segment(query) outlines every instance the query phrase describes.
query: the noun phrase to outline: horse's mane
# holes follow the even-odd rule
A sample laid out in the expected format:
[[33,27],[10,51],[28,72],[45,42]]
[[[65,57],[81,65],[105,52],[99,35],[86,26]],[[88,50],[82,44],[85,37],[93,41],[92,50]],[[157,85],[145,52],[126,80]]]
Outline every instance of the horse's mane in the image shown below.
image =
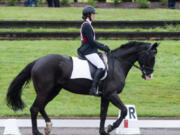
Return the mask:
[[121,56],[129,52],[129,49],[137,49],[135,50],[139,49],[137,50],[147,49],[152,46],[151,45],[151,44],[146,42],[142,42],[132,41],[125,44],[122,44],[121,46],[117,48],[112,51],[112,55],[114,55],[115,56],[120,54]]
[[126,49],[136,46],[142,46],[143,45],[149,48],[149,47],[151,44],[150,43],[140,42],[134,41],[130,41],[132,42],[129,42],[125,44],[123,44],[119,47],[113,50],[114,51],[121,49]]
[[142,42],[133,41],[129,42],[125,44],[123,44],[119,47],[113,50],[112,52],[115,51],[123,49],[126,49],[137,46],[143,46],[149,48],[151,44],[146,42]]

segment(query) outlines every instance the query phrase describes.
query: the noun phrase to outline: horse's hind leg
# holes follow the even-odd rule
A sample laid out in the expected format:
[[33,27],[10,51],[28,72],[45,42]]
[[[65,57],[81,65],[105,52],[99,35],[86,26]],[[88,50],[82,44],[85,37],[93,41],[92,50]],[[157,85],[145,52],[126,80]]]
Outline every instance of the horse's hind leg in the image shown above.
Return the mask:
[[51,94],[50,92],[49,95],[44,103],[45,104],[41,107],[43,108],[40,108],[40,112],[44,119],[46,123],[45,134],[45,135],[49,135],[51,131],[52,127],[52,124],[50,119],[47,114],[45,110],[45,108],[49,101],[50,102],[57,94],[58,96],[58,94],[60,90],[61,89],[55,89],[57,90],[52,90]]
[[35,100],[33,104],[30,109],[31,115],[32,127],[32,131],[33,135],[42,135],[44,134],[40,133],[37,127],[37,116],[40,109],[39,110],[40,103],[41,99],[40,101],[40,96],[38,95]]
[[46,123],[45,134],[45,135],[49,135],[51,131],[52,127],[52,124],[50,119],[47,114],[45,110],[45,107],[41,109],[40,112],[44,119]]
[[31,112],[32,128],[33,135],[42,135],[39,131],[37,127],[37,118],[38,112],[40,112],[45,120],[46,121],[46,125],[45,134],[48,135],[50,133],[52,126],[50,118],[48,116],[45,111],[45,107],[49,101],[53,99],[58,93],[60,91],[56,92],[56,95],[54,92],[52,96],[51,93],[48,93],[38,94],[35,101],[32,106],[30,110]]
[[[50,83],[47,87],[47,84],[45,89],[45,87],[40,89],[37,89],[37,88],[35,84],[35,88],[37,91],[37,96],[30,110],[31,112],[32,127],[32,131],[33,135],[42,135],[39,131],[37,127],[37,118],[38,112],[40,112],[45,120],[47,124],[48,130],[47,134],[49,131],[50,133],[51,123],[51,122],[49,118],[44,109],[45,109],[45,107],[50,100],[51,100],[59,93],[60,89],[58,90],[53,89],[53,86],[55,85],[50,85]],[[44,84],[43,86],[45,86]]]

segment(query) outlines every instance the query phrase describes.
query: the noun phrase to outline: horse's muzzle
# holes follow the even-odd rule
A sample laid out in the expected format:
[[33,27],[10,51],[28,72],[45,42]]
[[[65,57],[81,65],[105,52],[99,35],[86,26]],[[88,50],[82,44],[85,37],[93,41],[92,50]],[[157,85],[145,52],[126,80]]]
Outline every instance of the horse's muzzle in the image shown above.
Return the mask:
[[142,78],[146,80],[151,80],[153,78],[153,74],[148,75],[144,75],[143,73]]

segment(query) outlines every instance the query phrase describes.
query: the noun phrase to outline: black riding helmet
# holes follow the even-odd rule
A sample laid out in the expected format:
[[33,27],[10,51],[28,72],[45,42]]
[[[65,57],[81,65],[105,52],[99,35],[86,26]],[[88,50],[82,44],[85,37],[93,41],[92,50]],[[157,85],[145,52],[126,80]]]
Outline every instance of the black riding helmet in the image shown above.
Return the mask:
[[[82,12],[82,18],[85,20],[88,16],[89,18],[91,14],[96,14],[96,12],[94,8],[95,7],[93,7],[89,5],[85,6]],[[90,19],[91,19],[91,18],[90,17]]]

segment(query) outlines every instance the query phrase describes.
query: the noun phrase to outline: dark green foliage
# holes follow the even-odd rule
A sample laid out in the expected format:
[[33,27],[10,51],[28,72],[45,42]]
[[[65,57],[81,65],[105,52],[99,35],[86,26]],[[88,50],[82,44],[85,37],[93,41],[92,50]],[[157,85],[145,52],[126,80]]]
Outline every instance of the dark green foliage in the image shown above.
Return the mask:
[[18,0],[7,0],[7,2],[9,6],[13,6],[17,4],[18,2]]
[[168,2],[168,0],[161,0],[159,1],[163,4],[161,5],[166,5]]
[[106,0],[98,0],[98,2],[106,2]]
[[68,0],[61,0],[60,3],[66,5],[70,5],[70,1]]
[[115,3],[113,4],[117,4],[123,1],[121,0],[111,0]]
[[136,0],[136,1],[139,5],[140,8],[149,8],[150,2],[149,0]]
[[98,2],[97,0],[88,0],[88,4],[94,6],[95,8]]

